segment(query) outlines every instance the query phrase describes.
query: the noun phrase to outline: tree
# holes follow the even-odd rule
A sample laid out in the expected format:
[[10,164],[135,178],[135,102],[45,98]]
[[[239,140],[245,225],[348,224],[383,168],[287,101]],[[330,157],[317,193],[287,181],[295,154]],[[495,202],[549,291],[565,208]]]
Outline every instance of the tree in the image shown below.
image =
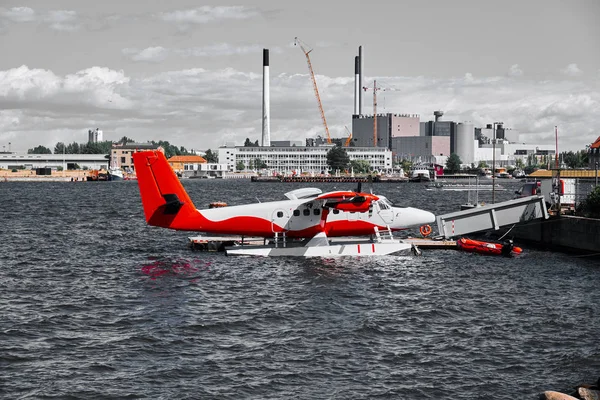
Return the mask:
[[336,170],[340,170],[342,171],[348,169],[350,162],[349,157],[345,149],[336,145],[335,147],[331,148],[327,154],[327,163],[331,170],[335,171]]
[[136,142],[132,139],[125,136],[124,136],[117,142],[115,143],[124,145],[128,143],[134,143]]
[[596,218],[600,218],[600,186],[596,186],[592,192],[588,196],[581,206],[581,208],[585,216]]
[[517,158],[515,162],[517,168],[519,169],[523,169],[525,166],[523,160],[521,158]]
[[401,166],[404,173],[408,173],[412,167],[413,163],[410,161],[406,159],[403,159],[401,162]]
[[64,143],[63,142],[59,142],[55,145],[54,150],[54,154],[61,154],[66,153],[66,148]]
[[215,153],[210,149],[208,149],[205,154],[205,157],[204,157],[208,163],[218,163],[218,155]]
[[259,147],[259,143],[257,139],[253,144],[248,137],[245,141],[244,143],[244,147]]
[[100,144],[96,142],[90,142],[85,144],[80,147],[80,150],[82,154],[107,154],[102,151],[102,148]]
[[482,169],[484,168],[488,168],[488,166],[486,162],[484,161],[479,161],[478,166],[478,168]]
[[371,166],[369,162],[365,160],[353,160],[350,162],[350,166],[354,172],[355,173],[367,173],[371,171]]
[[452,153],[448,158],[446,164],[446,168],[449,172],[454,173],[458,172],[460,171],[462,162],[460,158],[456,153]]
[[583,151],[574,152],[571,151],[567,152],[560,153],[560,157],[565,165],[569,168],[575,169],[585,167],[588,163],[588,156],[587,152]]
[[241,171],[245,169],[245,166],[243,162],[241,161],[239,161],[236,165],[236,169],[237,171]]
[[48,148],[41,145],[39,145],[32,149],[28,149],[28,154],[52,154],[52,151]]
[[254,169],[259,170],[259,169],[263,169],[268,167],[266,163],[261,159],[259,158],[255,158],[257,159],[254,159],[252,164],[253,164]]
[[80,154],[80,146],[78,143],[74,142],[73,142],[66,147],[66,153],[71,154]]

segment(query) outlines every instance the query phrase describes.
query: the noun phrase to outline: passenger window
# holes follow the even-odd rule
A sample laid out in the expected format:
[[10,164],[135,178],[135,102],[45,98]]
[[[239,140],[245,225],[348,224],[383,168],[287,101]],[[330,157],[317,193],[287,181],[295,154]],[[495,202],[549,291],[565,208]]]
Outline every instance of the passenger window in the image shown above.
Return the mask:
[[303,215],[305,216],[309,216],[310,214],[310,210],[308,209],[304,209],[303,211]]
[[319,208],[315,208],[313,211],[313,214],[316,215],[320,215],[320,210]]
[[293,215],[295,216],[299,216],[300,214],[300,210],[297,209],[293,211]]
[[277,213],[277,217],[280,218],[284,217],[283,216],[283,212],[282,211],[278,211]]
[[341,212],[337,209],[334,209],[333,212],[334,214],[338,214]]

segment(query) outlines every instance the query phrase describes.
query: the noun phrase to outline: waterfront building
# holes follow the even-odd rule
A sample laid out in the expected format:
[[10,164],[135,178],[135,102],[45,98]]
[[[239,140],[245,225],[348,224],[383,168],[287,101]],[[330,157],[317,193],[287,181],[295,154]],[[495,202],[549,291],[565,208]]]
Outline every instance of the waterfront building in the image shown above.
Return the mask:
[[594,143],[591,144],[588,148],[588,152],[589,168],[592,169],[599,168],[600,166],[600,136],[599,136]]
[[225,173],[229,172],[228,164],[208,163],[203,163],[183,164],[183,170],[180,174],[184,177],[191,178],[222,178]]
[[[266,169],[272,173],[285,175],[306,173],[319,174],[328,172],[327,153],[334,145],[323,145],[325,146],[260,147],[224,146],[218,149],[219,164],[227,164],[229,171],[235,171],[240,162],[246,170],[254,170],[258,160],[267,165]],[[363,160],[368,162],[374,170],[388,171],[392,169],[392,152],[386,148],[372,148],[351,147],[345,148],[350,160]]]
[[121,168],[127,171],[133,171],[134,169],[133,159],[132,154],[138,151],[151,150],[157,150],[164,151],[161,146],[148,143],[129,143],[125,144],[113,144],[112,147],[110,156],[111,164],[118,168]]
[[105,154],[31,154],[15,152],[13,153],[4,153],[0,154],[0,168],[9,170],[18,169],[34,170],[38,168],[49,168],[53,170],[61,168],[65,170],[80,169],[107,169],[108,165],[108,160]]
[[203,157],[196,155],[181,155],[177,156],[170,157],[167,161],[172,168],[176,173],[181,173],[185,170],[190,169],[194,169],[194,165],[205,163],[207,162]]
[[[495,160],[497,166],[514,166],[519,158],[527,166],[531,156],[533,157],[536,163],[539,164],[548,159],[555,156],[555,149],[554,145],[529,144],[519,143],[509,143],[508,141],[498,140],[495,146],[496,153]],[[494,144],[483,144],[475,150],[475,165],[482,161],[486,162],[490,166],[494,158],[493,152]]]

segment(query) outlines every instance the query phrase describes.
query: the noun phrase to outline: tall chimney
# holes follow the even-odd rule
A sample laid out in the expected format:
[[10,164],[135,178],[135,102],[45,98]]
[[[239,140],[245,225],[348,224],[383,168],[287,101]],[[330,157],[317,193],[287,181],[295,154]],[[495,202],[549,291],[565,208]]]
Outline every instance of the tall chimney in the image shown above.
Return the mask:
[[263,110],[262,119],[262,147],[270,147],[270,111],[269,88],[269,49],[263,49],[263,95],[262,112]]
[[362,50],[362,46],[359,46],[359,56],[358,56],[360,61],[359,76],[359,114],[363,115],[362,114],[362,110],[363,102],[362,95],[363,81],[364,63]]
[[359,114],[359,108],[360,110],[359,102],[361,90],[360,85],[360,60],[358,56],[355,56],[355,77],[354,104],[354,114],[357,115]]

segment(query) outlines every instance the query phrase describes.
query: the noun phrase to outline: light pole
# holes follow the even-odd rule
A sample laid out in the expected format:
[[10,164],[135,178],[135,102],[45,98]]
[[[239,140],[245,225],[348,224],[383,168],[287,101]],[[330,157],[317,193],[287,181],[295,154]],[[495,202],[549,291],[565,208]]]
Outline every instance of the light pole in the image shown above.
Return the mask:
[[495,167],[495,155],[496,133],[496,129],[498,125],[502,125],[504,123],[502,122],[494,122],[493,125],[493,142],[492,140],[493,148],[493,155],[492,176],[492,203],[495,203],[495,174],[496,176]]
[[595,163],[595,185],[597,188],[598,184],[598,166],[599,164],[597,160]]

